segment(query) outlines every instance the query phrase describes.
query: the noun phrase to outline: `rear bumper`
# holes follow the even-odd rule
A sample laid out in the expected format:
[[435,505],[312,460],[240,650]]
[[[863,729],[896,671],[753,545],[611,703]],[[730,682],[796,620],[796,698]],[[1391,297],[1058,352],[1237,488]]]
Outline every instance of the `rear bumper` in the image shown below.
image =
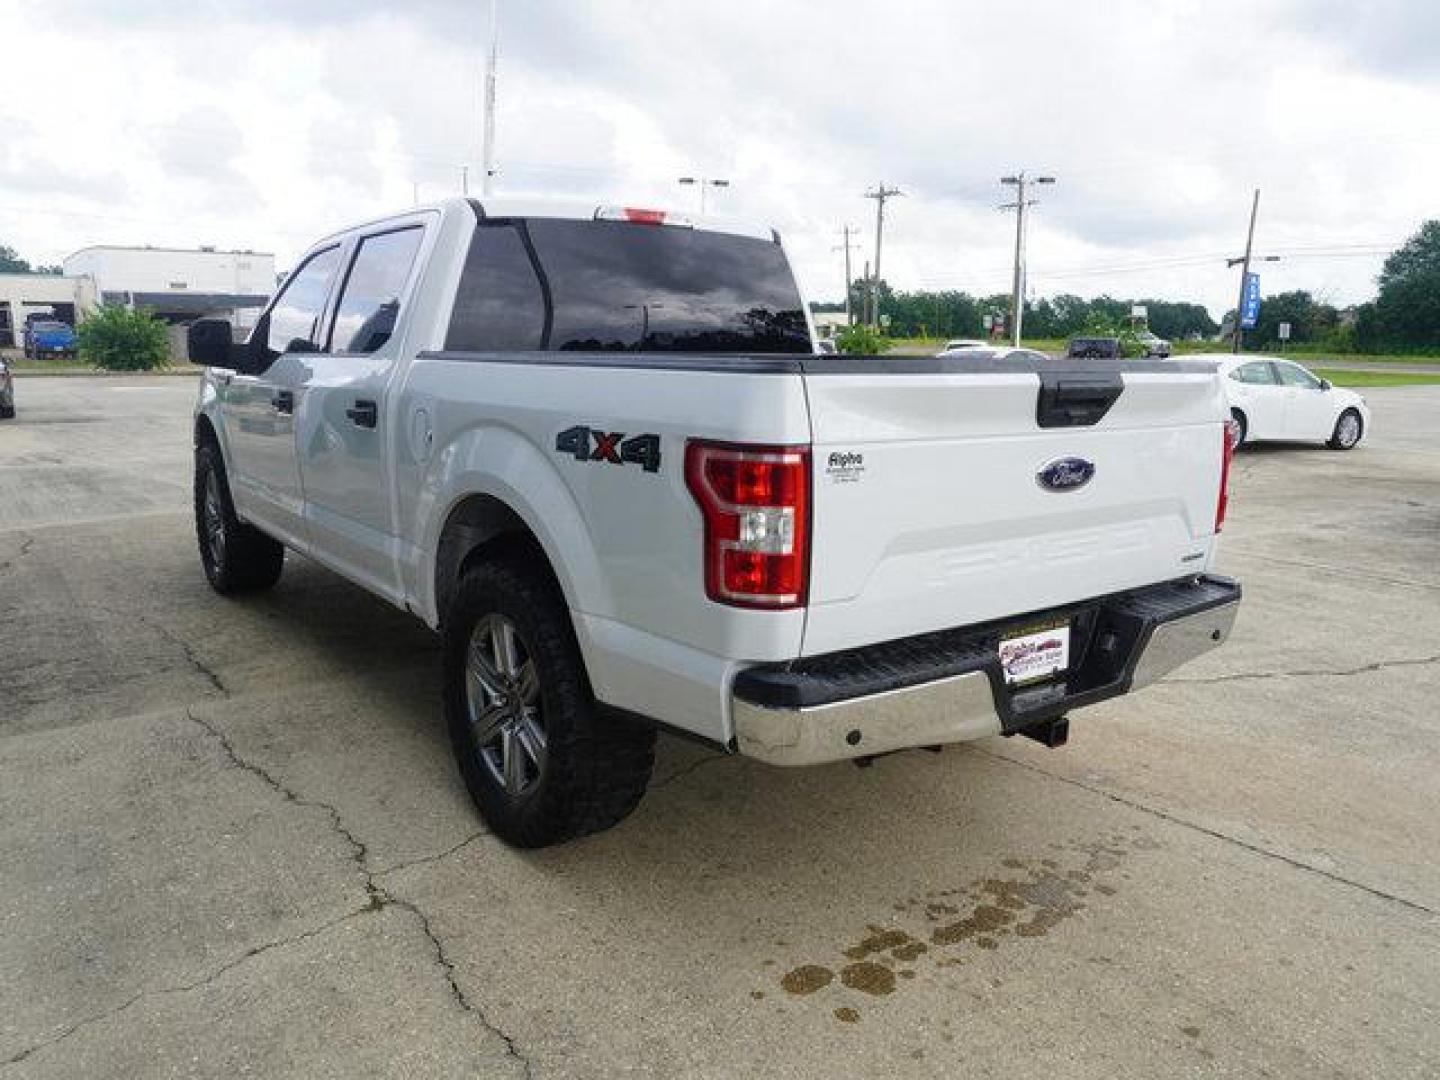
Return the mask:
[[[776,765],[805,765],[1040,728],[1071,711],[1152,683],[1187,661],[1219,645],[1229,636],[1241,595],[1238,582],[1207,574],[984,625],[950,630],[800,660],[787,665],[762,665],[742,670],[732,687],[732,709],[739,752]],[[1006,683],[998,659],[999,640],[1019,627],[1054,618],[1067,618],[1071,627],[1071,664],[1064,676],[1038,687],[1013,687]]]

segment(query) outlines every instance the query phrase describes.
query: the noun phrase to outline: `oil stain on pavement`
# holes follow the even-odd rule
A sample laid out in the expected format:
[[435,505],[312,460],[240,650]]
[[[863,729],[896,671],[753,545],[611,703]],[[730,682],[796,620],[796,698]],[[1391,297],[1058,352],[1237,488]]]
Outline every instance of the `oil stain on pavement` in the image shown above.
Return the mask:
[[[965,964],[964,949],[997,950],[1005,943],[1042,938],[1054,928],[1117,891],[1114,884],[1106,880],[1134,850],[1154,849],[1160,845],[1145,835],[1115,834],[1090,842],[1054,846],[1055,857],[1002,859],[998,872],[956,888],[935,891],[896,901],[892,919],[911,926],[870,924],[858,941],[836,950],[848,963],[837,963],[842,986],[879,999],[894,993],[903,981],[916,978],[915,963],[928,961],[937,969]],[[805,997],[832,987],[837,973],[832,967],[805,962],[780,977],[780,985],[789,995]],[[861,1014],[850,1005],[834,1009],[834,1018],[845,1023],[857,1023]]]

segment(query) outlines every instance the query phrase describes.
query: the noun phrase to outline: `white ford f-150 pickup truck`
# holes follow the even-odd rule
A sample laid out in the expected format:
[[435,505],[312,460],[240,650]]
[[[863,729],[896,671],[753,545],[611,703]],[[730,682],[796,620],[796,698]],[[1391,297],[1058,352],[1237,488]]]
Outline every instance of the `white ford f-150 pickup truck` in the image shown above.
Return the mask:
[[240,345],[222,320],[192,324],[189,356],[206,367],[194,421],[196,525],[204,572],[221,594],[273,586],[289,547],[418,616],[442,635],[444,708],[460,772],[495,833],[522,847],[551,843],[616,824],[643,797],[661,724],[779,766],[816,763],[1014,733],[1060,745],[1070,710],[1142,687],[1227,637],[1238,605],[1239,586],[1210,572],[1224,511],[1231,438],[1222,386],[1212,364],[1054,360],[1033,353],[894,358],[817,355],[808,314],[778,235],[770,229],[643,209],[457,200],[342,231],[311,247]]

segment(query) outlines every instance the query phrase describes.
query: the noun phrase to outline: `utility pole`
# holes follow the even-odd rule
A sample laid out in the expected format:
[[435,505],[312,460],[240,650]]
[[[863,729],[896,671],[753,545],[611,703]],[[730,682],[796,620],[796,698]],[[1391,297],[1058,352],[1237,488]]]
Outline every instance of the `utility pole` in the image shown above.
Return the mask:
[[729,179],[713,179],[702,177],[685,176],[678,178],[678,183],[683,186],[698,185],[700,198],[700,212],[702,216],[706,211],[706,191],[708,187],[719,188],[728,188],[730,184]]
[[1254,193],[1244,256],[1227,259],[1227,268],[1240,264],[1242,268],[1234,325],[1232,329],[1232,353],[1237,354],[1242,351],[1243,341],[1243,331],[1242,327],[1246,285],[1252,261],[1276,262],[1280,260],[1280,256],[1252,256],[1253,242],[1258,212],[1260,191],[1257,187]]
[[461,168],[462,196],[468,196],[469,189],[468,186],[468,166],[462,165]]
[[877,205],[874,275],[870,280],[869,313],[868,324],[874,326],[879,325],[879,313],[878,309],[879,299],[878,291],[881,271],[881,258],[885,201],[889,198],[897,196],[904,196],[904,192],[897,188],[887,188],[882,180],[875,191],[863,193],[865,197],[875,199]]
[[1017,214],[1011,309],[1010,316],[1013,344],[1018,348],[1021,343],[1025,279],[1025,231],[1028,207],[1036,205],[1038,200],[1027,199],[1026,189],[1029,184],[1055,184],[1055,178],[1051,176],[1029,177],[1023,172],[1001,178],[1001,184],[1017,186],[1017,202],[1001,205],[1002,210],[1015,209]]
[[490,36],[484,84],[482,165],[482,194],[486,197],[493,195],[493,181],[495,173],[495,109],[498,59],[498,12],[499,0],[491,0]]
[[842,229],[843,243],[832,247],[831,251],[838,251],[843,249],[845,262],[845,313],[847,326],[854,324],[851,296],[851,259],[850,254],[852,246],[851,237],[856,231],[853,227],[847,224]]
[[869,325],[869,304],[871,296],[870,281],[870,261],[865,260],[862,281],[865,282],[865,291],[862,297],[862,303],[861,322],[865,325]]

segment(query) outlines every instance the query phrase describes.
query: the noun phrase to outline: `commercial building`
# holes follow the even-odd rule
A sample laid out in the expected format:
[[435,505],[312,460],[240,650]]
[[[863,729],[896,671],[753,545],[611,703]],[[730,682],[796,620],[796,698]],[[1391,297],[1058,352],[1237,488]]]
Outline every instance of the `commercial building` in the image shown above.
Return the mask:
[[98,296],[94,280],[88,276],[68,274],[0,273],[0,349],[22,348],[22,337],[27,317],[33,315],[52,317],[74,326],[98,304]]
[[202,317],[222,317],[239,326],[250,325],[276,286],[274,254],[251,251],[147,247],[96,246],[76,251],[62,262],[66,275],[86,275],[95,282],[101,302],[144,308],[171,323],[187,323]]

